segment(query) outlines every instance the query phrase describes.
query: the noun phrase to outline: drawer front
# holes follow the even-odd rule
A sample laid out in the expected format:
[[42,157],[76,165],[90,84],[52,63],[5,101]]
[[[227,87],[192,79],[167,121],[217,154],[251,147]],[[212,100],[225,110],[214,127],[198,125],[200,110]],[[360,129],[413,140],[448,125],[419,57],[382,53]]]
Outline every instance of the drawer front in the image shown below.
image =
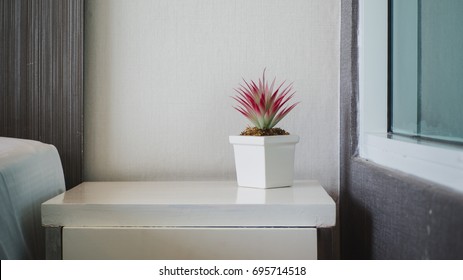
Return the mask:
[[315,228],[190,228],[126,227],[63,227],[63,259],[181,259],[185,260],[194,259],[317,259],[317,232]]

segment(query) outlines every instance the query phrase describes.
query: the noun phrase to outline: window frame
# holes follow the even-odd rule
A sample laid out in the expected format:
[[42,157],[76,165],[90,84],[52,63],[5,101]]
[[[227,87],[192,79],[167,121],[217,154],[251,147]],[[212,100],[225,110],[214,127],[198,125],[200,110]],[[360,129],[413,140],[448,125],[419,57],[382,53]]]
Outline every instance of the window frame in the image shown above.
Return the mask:
[[389,133],[388,114],[388,36],[388,0],[359,0],[359,28],[358,33],[359,65],[359,156],[383,166],[404,172],[463,192],[463,148],[456,146],[448,145],[433,141],[427,141],[417,138],[400,136]]

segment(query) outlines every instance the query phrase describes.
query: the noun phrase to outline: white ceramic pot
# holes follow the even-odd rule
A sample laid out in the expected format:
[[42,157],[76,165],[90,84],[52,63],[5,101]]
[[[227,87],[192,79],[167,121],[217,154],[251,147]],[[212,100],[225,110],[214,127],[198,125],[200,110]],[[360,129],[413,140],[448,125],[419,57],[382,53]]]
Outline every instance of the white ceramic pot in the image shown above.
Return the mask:
[[299,136],[295,135],[285,135],[281,136],[230,136],[228,141],[233,144],[238,185],[244,187],[267,188],[287,187],[293,185],[294,169],[295,144],[299,142]]

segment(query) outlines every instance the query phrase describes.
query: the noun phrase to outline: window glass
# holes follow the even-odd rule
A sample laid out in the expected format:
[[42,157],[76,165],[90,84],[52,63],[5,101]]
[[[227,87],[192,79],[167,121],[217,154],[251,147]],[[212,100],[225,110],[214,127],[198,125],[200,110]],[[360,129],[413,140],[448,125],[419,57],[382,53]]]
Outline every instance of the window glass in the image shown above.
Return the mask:
[[390,81],[389,89],[390,99],[390,130],[394,133],[417,136],[463,143],[463,1],[459,0],[390,0],[390,35],[389,39],[390,65],[389,73]]

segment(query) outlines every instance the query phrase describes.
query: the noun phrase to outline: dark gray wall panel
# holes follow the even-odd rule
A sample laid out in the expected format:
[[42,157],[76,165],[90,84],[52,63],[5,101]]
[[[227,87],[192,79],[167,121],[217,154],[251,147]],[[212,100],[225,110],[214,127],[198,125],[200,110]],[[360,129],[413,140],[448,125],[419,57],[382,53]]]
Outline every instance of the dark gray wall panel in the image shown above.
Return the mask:
[[82,178],[83,116],[83,6],[84,0],[31,0],[27,1],[4,0],[0,2],[0,111],[0,136],[32,139],[55,145],[60,153],[68,189],[80,183]]
[[340,204],[341,234],[341,257],[345,259],[463,259],[463,194],[442,186],[396,171],[382,167],[357,157],[358,132],[357,114],[358,92],[358,56],[357,41],[358,19],[358,0],[342,1],[341,34],[341,67],[340,71],[341,85],[341,175]]
[[343,248],[349,252],[349,258],[371,259],[459,259],[463,258],[463,194],[402,173],[384,168],[360,159],[354,159],[351,164],[349,169],[352,179],[348,182],[346,195],[347,205],[347,215],[343,229],[344,237]]

